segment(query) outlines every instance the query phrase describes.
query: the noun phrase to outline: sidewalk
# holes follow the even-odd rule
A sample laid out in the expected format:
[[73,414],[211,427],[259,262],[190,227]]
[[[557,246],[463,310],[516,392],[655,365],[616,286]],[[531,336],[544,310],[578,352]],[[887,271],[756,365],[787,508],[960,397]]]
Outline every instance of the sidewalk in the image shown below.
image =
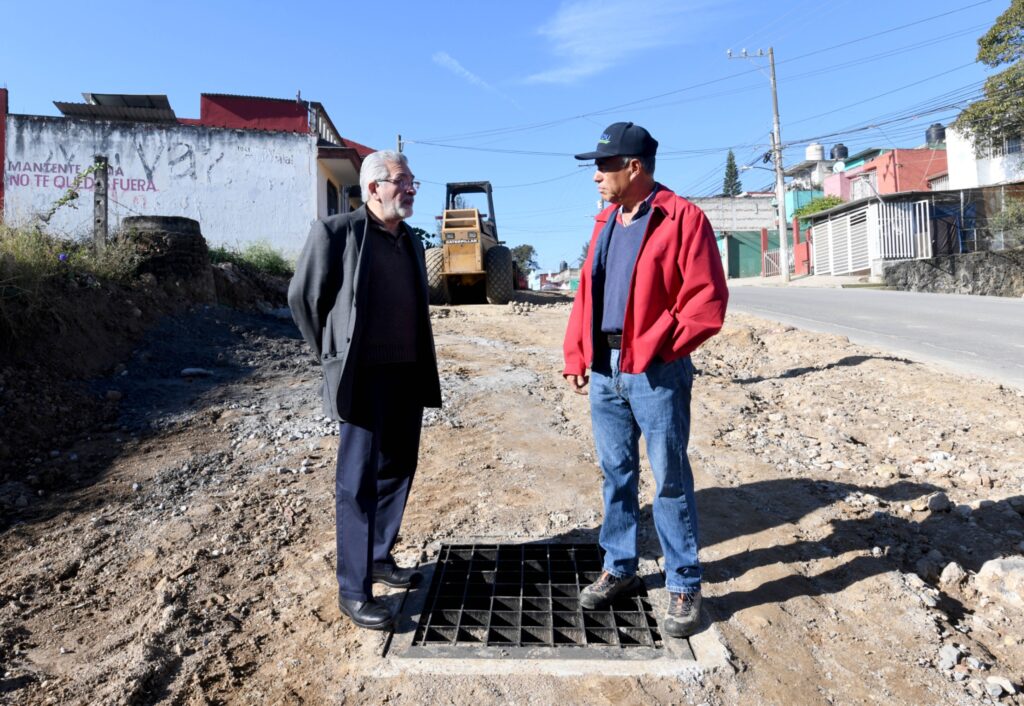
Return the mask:
[[742,278],[732,278],[727,281],[730,288],[741,287],[777,287],[781,286],[800,287],[837,288],[862,286],[880,286],[879,282],[875,282],[867,275],[841,275],[837,276],[827,275],[791,276],[790,284],[784,285],[781,274],[780,276],[764,277],[758,276]]

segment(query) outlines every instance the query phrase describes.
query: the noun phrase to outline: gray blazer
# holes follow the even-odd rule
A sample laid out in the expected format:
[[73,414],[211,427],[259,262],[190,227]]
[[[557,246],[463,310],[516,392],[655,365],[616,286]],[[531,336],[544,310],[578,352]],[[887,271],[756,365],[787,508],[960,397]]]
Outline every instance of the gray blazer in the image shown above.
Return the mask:
[[[351,415],[354,381],[357,374],[358,348],[363,326],[359,311],[366,311],[367,284],[361,278],[362,266],[374,239],[367,237],[368,216],[364,206],[357,210],[315,222],[296,264],[296,270],[289,286],[288,301],[294,321],[321,363],[324,379],[322,390],[324,414],[337,421],[344,421]],[[421,369],[419,389],[409,390],[427,407],[441,407],[441,393],[434,346],[429,317],[427,279],[423,248],[417,237],[408,232],[417,259],[418,287],[420,292],[417,316],[422,348],[417,357]]]

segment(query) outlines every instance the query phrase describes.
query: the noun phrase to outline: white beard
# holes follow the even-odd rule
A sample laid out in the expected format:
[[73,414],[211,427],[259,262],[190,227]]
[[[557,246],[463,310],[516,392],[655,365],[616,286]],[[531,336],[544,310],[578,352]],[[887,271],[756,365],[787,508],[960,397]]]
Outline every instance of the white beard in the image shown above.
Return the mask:
[[407,206],[398,202],[382,203],[382,217],[384,220],[407,219],[413,214],[413,208],[411,204]]

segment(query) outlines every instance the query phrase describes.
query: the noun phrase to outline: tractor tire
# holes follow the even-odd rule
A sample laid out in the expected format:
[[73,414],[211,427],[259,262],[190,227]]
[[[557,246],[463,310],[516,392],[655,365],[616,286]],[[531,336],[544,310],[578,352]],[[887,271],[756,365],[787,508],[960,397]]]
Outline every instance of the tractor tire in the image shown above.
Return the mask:
[[503,246],[494,246],[485,253],[484,261],[486,276],[486,296],[488,303],[502,305],[506,304],[512,299],[513,291],[513,261],[510,249]]
[[435,305],[449,305],[451,301],[447,280],[444,273],[444,252],[442,247],[436,247],[425,250],[425,259],[429,297],[429,303]]

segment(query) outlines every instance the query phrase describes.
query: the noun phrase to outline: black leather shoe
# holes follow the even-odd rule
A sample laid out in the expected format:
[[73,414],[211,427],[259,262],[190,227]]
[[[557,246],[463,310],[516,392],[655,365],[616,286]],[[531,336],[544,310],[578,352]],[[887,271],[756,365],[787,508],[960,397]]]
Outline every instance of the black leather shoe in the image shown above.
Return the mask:
[[421,575],[418,570],[411,568],[405,568],[399,567],[395,562],[387,562],[385,563],[374,563],[372,579],[374,583],[380,583],[395,588],[406,588],[417,585],[421,579]]
[[381,603],[372,598],[366,601],[361,601],[353,599],[349,599],[339,596],[338,602],[341,612],[352,620],[358,627],[374,630],[384,630],[391,626],[393,617],[389,610]]

